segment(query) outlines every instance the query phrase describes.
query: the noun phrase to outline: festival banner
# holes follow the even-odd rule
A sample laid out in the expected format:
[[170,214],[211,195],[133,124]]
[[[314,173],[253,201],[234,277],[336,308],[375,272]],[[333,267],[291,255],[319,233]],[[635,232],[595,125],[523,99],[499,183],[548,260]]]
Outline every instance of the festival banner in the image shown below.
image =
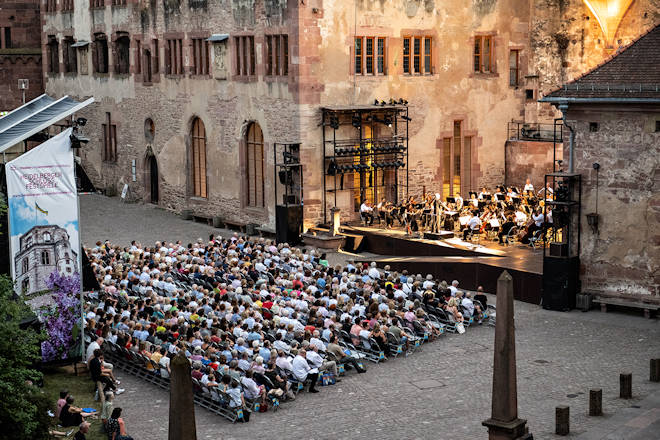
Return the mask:
[[72,132],[70,128],[6,164],[6,173],[8,198],[11,271],[15,289],[37,313],[49,336],[48,340],[42,344],[42,354],[45,361],[66,359],[80,354],[81,341],[80,322],[80,246],[78,198],[74,170],[74,159],[70,138]]
[[9,225],[12,275],[18,292],[29,296],[47,290],[46,280],[52,272],[57,271],[64,275],[72,275],[79,272],[78,255],[80,247],[78,216],[78,202],[74,172],[74,158],[69,137],[73,129],[68,129],[6,164],[9,210]]

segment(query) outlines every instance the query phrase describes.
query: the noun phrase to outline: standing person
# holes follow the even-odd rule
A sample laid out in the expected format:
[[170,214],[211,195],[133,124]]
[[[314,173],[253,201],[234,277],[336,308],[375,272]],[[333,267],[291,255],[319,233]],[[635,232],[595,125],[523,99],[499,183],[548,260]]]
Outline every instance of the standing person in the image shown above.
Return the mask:
[[79,430],[74,434],[73,440],[86,440],[86,436],[85,435],[89,430],[90,424],[87,422],[82,422],[79,426]]
[[121,417],[122,408],[114,408],[110,417],[107,422],[108,440],[134,440],[130,436],[126,434],[126,431],[123,419]]
[[103,430],[107,432],[107,423],[112,413],[113,409],[114,392],[108,390],[105,394],[105,400],[102,407],[101,416],[102,426]]
[[293,373],[296,379],[303,383],[307,380],[308,376],[311,380],[309,391],[311,393],[316,393],[320,392],[316,389],[316,383],[318,382],[318,378],[319,374],[317,369],[312,369],[309,365],[306,359],[306,350],[303,348],[301,348],[292,363],[293,369]]

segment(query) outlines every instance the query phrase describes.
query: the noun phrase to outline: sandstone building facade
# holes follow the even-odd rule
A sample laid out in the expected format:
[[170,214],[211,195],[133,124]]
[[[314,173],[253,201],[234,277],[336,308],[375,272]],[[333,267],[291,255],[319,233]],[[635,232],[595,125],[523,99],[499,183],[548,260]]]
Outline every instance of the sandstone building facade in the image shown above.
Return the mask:
[[22,104],[23,92],[19,87],[19,79],[28,79],[29,86],[25,93],[26,102],[42,94],[44,89],[41,63],[42,59],[40,26],[41,22],[40,11],[40,0],[27,0],[17,1],[7,0],[0,3],[0,111],[10,111]]
[[[616,30],[604,29],[597,9],[589,9],[582,0],[474,0],[463,2],[442,2],[431,0],[305,0],[48,0],[42,15],[42,43],[47,92],[56,96],[95,97],[96,102],[81,114],[88,119],[85,131],[92,140],[81,153],[85,169],[97,187],[118,191],[127,183],[135,196],[173,210],[192,209],[197,217],[220,217],[237,222],[273,226],[275,221],[273,145],[277,142],[299,142],[304,184],[304,219],[307,226],[318,223],[336,200],[324,191],[325,168],[320,109],[333,106],[362,106],[391,99],[407,101],[409,118],[409,193],[438,192],[448,195],[504,182],[519,184],[530,175],[539,187],[543,173],[552,168],[551,145],[510,139],[509,124],[552,124],[561,115],[550,105],[536,102],[546,93],[592,67],[660,21],[660,6],[653,0],[634,0],[622,14]],[[355,218],[356,180],[347,184],[337,202],[344,218]],[[387,135],[388,124],[378,123],[366,136]],[[512,159],[533,150],[536,158],[528,164]]]

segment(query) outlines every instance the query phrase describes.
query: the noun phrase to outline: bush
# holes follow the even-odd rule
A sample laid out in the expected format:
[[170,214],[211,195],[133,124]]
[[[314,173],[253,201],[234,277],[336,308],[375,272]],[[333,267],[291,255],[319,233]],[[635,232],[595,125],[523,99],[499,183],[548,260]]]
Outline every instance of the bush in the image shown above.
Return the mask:
[[10,279],[5,276],[0,276],[0,397],[0,424],[3,428],[1,438],[9,440],[39,440],[48,438],[48,430],[49,418],[46,413],[48,405],[44,395],[34,384],[42,380],[42,375],[32,367],[40,361],[39,346],[42,336],[31,328],[21,329],[19,325],[22,319],[31,315],[30,309],[21,301],[13,300],[13,285]]

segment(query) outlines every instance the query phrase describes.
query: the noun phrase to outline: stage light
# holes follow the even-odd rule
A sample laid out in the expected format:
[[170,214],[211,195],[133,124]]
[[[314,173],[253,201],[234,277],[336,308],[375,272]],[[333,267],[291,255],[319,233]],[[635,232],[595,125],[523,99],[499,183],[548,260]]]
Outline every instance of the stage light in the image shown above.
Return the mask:
[[352,125],[356,128],[360,128],[362,123],[361,118],[361,117],[358,113],[354,113],[352,117]]
[[336,174],[337,168],[336,163],[333,161],[332,160],[329,164],[326,174],[334,176]]
[[412,118],[409,117],[405,115],[402,115],[401,118],[406,121],[412,121]]
[[383,99],[380,103],[381,106],[385,106],[386,104],[386,103]]
[[82,117],[80,117],[76,119],[76,125],[82,127],[86,125],[87,119]]
[[374,103],[373,105],[377,105],[375,106],[379,105],[379,103],[378,99],[376,99],[375,98]]
[[334,115],[330,117],[330,125],[333,129],[337,130],[339,127],[339,120],[337,116],[335,115]]
[[81,135],[80,135],[75,132],[74,132],[70,135],[71,147],[71,148],[76,149],[82,148],[82,144],[86,144],[88,143],[90,139]]

